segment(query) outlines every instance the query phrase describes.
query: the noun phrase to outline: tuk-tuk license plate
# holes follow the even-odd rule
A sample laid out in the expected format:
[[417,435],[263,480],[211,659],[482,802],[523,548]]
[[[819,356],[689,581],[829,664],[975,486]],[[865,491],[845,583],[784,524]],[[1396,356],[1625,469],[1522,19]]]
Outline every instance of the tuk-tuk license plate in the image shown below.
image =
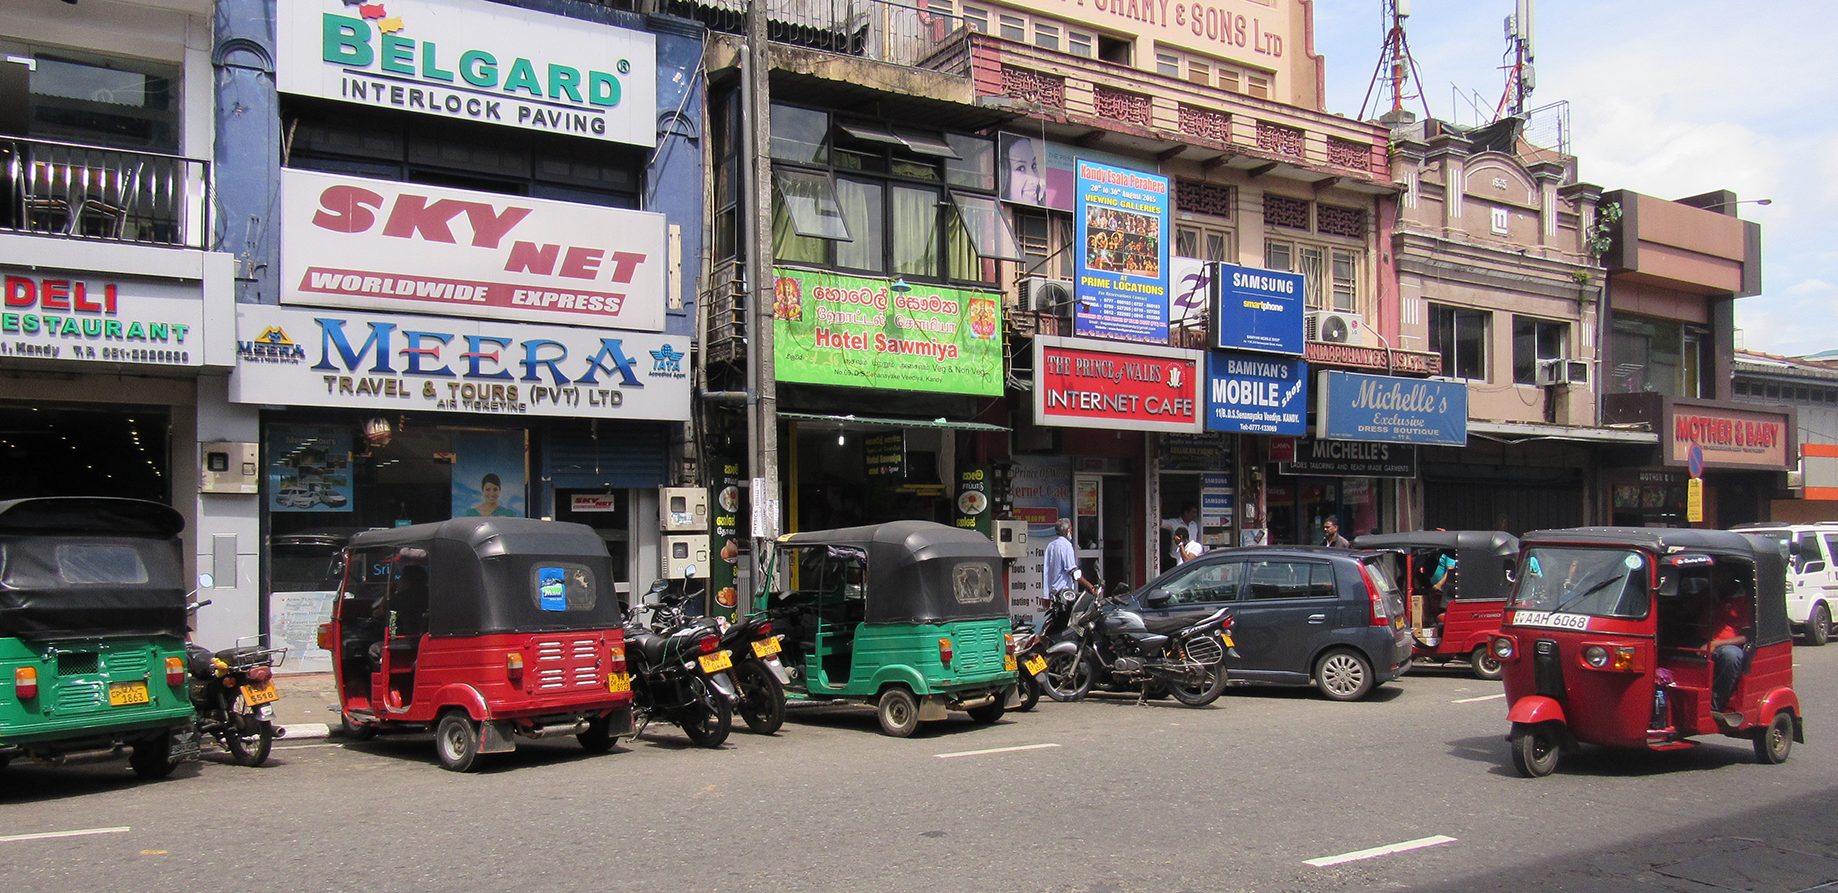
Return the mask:
[[714,673],[729,669],[732,665],[728,651],[722,651],[714,654],[700,656],[699,660],[702,670],[706,673]]
[[273,702],[279,700],[279,695],[272,682],[268,682],[258,685],[243,685],[241,689],[245,705],[249,707],[254,707]]
[[1004,660],[1004,670],[1008,672],[1013,672],[1016,668],[1016,658],[1012,655],[1005,655]]
[[619,693],[631,692],[631,684],[629,674],[623,673],[614,673],[608,675],[608,688],[610,692]]
[[779,640],[774,637],[752,642],[752,649],[757,657],[764,658],[781,652],[781,646]]
[[1047,666],[1047,662],[1045,658],[1038,655],[1030,655],[1024,664],[1027,672],[1030,676],[1037,675],[1045,670]]
[[108,694],[110,706],[125,706],[151,703],[148,686],[145,682],[110,683]]

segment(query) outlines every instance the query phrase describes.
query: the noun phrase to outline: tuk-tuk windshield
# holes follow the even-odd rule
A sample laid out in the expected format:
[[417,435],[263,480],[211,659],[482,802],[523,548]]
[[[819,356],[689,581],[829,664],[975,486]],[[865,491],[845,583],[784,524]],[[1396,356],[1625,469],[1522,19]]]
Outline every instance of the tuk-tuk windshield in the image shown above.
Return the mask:
[[1599,548],[1535,547],[1529,550],[1513,593],[1511,607],[1515,609],[1609,617],[1641,618],[1649,614],[1649,595],[1647,561],[1640,551]]

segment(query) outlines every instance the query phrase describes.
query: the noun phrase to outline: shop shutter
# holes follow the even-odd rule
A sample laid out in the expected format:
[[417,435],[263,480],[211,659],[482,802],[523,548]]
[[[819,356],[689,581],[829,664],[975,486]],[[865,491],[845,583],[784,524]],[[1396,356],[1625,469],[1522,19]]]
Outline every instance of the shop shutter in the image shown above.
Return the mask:
[[597,440],[589,429],[551,431],[543,469],[556,489],[610,488],[615,489],[660,487],[667,483],[667,445],[665,427],[660,424],[602,422]]

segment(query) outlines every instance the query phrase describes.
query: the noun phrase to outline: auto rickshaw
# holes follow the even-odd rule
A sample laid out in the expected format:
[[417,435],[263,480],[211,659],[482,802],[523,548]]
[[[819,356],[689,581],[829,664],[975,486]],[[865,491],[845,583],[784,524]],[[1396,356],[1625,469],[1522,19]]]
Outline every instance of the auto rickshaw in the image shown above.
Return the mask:
[[772,568],[788,565],[789,591],[773,592],[770,574],[761,598],[776,629],[785,634],[782,658],[791,675],[786,697],[796,700],[849,700],[874,704],[882,732],[893,737],[910,737],[921,721],[945,718],[949,710],[964,710],[978,723],[993,723],[1003,715],[1005,701],[1016,680],[1014,657],[1009,652],[1011,624],[999,587],[1002,560],[992,540],[981,534],[926,521],[900,521],[869,526],[788,534],[775,541]]
[[[1503,626],[1491,646],[1503,666],[1514,766],[1528,778],[1554,772],[1561,754],[1584,744],[1663,751],[1695,747],[1692,737],[1714,733],[1751,740],[1759,762],[1783,763],[1795,741],[1803,741],[1801,706],[1792,687],[1792,656],[1784,594],[1784,561],[1779,544],[1767,538],[1723,531],[1688,529],[1589,528],[1532,532],[1523,538],[1519,573]],[[1717,661],[1738,655],[1714,648],[1725,625],[1743,636],[1732,690],[1716,712],[1712,703]]]
[[433,730],[440,764],[454,772],[475,769],[480,755],[515,750],[514,737],[538,738],[572,733],[588,751],[606,752],[618,736],[632,734],[632,692],[626,664],[621,609],[604,540],[583,524],[485,516],[356,533],[341,553],[342,579],[330,622],[319,627],[319,645],[332,653],[345,733],[361,739],[379,732]]
[[178,761],[198,754],[188,689],[185,641],[188,629],[187,590],[181,559],[182,516],[167,505],[140,500],[102,497],[26,498],[0,503],[0,767],[19,755],[57,762],[87,754],[104,755],[130,748],[129,765],[142,778],[170,775]]
[[1360,536],[1354,547],[1394,552],[1400,562],[1393,575],[1407,588],[1407,618],[1413,637],[1413,657],[1442,664],[1452,660],[1468,660],[1475,676],[1491,681],[1501,678],[1501,666],[1489,650],[1491,635],[1498,631],[1517,562],[1519,541],[1509,533],[1498,531],[1452,531],[1434,530]]

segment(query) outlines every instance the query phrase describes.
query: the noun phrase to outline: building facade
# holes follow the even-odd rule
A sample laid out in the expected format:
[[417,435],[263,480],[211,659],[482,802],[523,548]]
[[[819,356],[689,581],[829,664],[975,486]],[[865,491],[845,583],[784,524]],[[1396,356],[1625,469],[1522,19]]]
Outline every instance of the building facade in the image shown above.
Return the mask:
[[1791,407],[1797,423],[1796,439],[1799,449],[1797,469],[1788,476],[1787,490],[1772,498],[1765,520],[1799,523],[1838,520],[1838,363],[1811,357],[1788,357],[1749,351],[1736,351],[1733,361],[1732,395],[1735,402],[1772,410]]

